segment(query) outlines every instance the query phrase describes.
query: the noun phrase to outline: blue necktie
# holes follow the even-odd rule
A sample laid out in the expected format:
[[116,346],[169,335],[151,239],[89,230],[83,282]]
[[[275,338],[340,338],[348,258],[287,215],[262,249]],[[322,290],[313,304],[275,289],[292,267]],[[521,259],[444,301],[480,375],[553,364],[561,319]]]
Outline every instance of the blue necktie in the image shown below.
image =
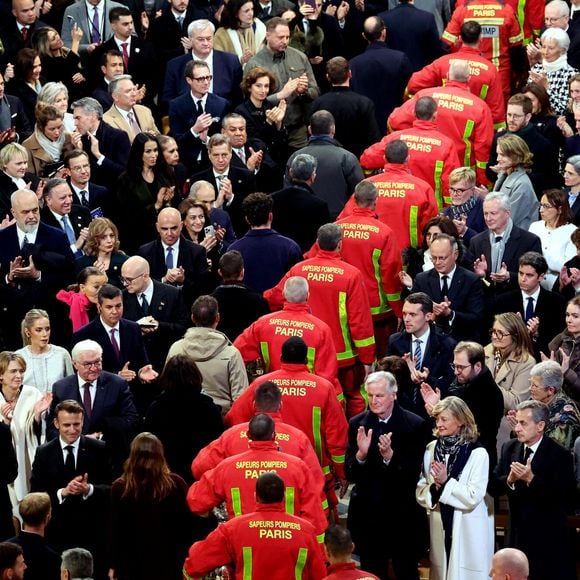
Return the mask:
[[421,340],[417,339],[415,341],[414,359],[415,361],[415,369],[419,370],[420,371],[422,367],[421,364],[422,363],[421,356]]
[[63,215],[62,220],[63,227],[65,234],[66,234],[70,244],[74,244],[76,241],[75,235],[71,225],[68,219],[67,215]]
[[528,297],[527,300],[527,304],[525,314],[525,321],[528,322],[534,315],[534,301],[533,297]]
[[167,250],[166,263],[166,267],[171,270],[174,266],[173,255],[173,248],[168,246]]

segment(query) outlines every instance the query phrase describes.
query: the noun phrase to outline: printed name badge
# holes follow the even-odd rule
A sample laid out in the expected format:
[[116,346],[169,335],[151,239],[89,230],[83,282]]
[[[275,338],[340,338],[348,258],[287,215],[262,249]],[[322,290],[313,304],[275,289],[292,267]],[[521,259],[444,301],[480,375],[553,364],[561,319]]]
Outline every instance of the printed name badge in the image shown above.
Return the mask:
[[496,26],[484,25],[480,28],[482,29],[481,36],[483,38],[495,38],[499,37],[499,26]]

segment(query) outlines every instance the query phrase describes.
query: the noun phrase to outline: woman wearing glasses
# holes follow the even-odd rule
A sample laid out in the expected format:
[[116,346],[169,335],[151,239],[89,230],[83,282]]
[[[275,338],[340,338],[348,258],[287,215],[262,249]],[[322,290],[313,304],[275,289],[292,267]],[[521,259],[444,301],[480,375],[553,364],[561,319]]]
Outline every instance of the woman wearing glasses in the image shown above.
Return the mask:
[[549,269],[541,283],[546,290],[552,290],[564,264],[576,255],[576,249],[571,240],[571,235],[577,228],[572,222],[568,201],[568,196],[564,190],[558,189],[550,189],[543,192],[540,204],[540,220],[531,224],[528,230],[541,238],[542,252],[548,264]]
[[[506,312],[495,316],[490,335],[492,340],[485,348],[485,363],[502,392],[504,403],[504,415],[511,410],[515,410],[519,403],[530,397],[529,374],[536,362],[533,356],[533,346],[526,326],[520,315],[512,312]],[[501,445],[510,438],[511,426],[504,416],[498,434],[498,453],[501,449]]]

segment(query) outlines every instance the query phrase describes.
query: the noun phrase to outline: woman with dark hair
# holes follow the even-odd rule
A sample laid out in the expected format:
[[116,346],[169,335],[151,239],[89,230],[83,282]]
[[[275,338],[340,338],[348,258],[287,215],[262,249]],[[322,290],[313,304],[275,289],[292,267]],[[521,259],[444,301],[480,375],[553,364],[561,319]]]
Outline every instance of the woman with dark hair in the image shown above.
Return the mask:
[[220,22],[221,27],[216,30],[214,38],[214,49],[220,50],[237,55],[242,67],[262,48],[266,35],[266,28],[263,22],[254,16],[254,5],[253,0],[230,0],[224,4]]
[[76,270],[79,272],[89,266],[93,266],[108,278],[108,283],[112,284],[123,290],[124,288],[121,279],[121,268],[123,263],[128,259],[128,255],[120,250],[119,234],[116,226],[109,218],[95,218],[90,224],[87,238],[84,248],[85,255],[78,258],[75,263]]
[[175,195],[172,201],[172,205],[176,206],[179,202],[188,196],[190,183],[188,179],[188,172],[186,167],[180,160],[180,155],[178,145],[174,138],[167,135],[157,135],[164,162],[173,173],[175,177],[176,186]]
[[550,104],[549,96],[547,90],[541,85],[532,82],[527,84],[522,93],[532,101],[532,116],[530,122],[531,125],[535,126],[539,133],[549,140],[555,146],[560,147],[563,143],[563,136],[557,124],[558,117],[554,113]]
[[[185,354],[179,354],[168,359],[158,381],[162,391],[158,398],[152,403],[145,417],[145,428],[156,434],[165,445],[168,463],[173,471],[182,476],[189,484],[193,483],[191,471],[191,463],[201,449],[220,435],[224,429],[220,410],[210,397],[202,393],[202,376],[194,360]],[[187,445],[182,444],[187,440]]]
[[40,177],[53,177],[59,167],[63,166],[62,161],[66,153],[74,148],[71,139],[71,134],[64,131],[64,114],[53,105],[38,101],[35,108],[36,122],[33,134],[24,141],[23,145],[28,151],[29,168]]
[[125,462],[123,474],[113,482],[111,493],[110,564],[109,577],[119,580],[181,580],[183,562],[192,539],[191,528],[191,518],[186,500],[187,485],[179,475],[171,472],[165,458],[163,443],[150,432],[143,432],[136,436],[131,445],[129,457]]
[[118,225],[127,250],[130,254],[134,254],[141,245],[156,238],[157,234],[155,226],[158,212],[165,207],[170,207],[175,191],[175,180],[173,172],[165,162],[164,158],[159,149],[159,142],[157,137],[147,133],[139,133],[133,141],[130,151],[126,171],[118,177],[116,196],[118,203]]
[[428,444],[424,456],[422,473],[416,489],[416,497],[419,505],[427,510],[431,540],[430,559],[430,577],[444,580],[487,579],[490,562],[494,552],[494,533],[493,506],[488,506],[485,499],[489,473],[489,455],[478,441],[478,428],[471,410],[463,400],[451,395],[435,405],[432,412],[435,419],[437,439]]
[[530,224],[529,231],[537,235],[541,239],[542,252],[548,264],[549,269],[541,283],[546,289],[551,290],[555,283],[565,262],[576,256],[576,249],[570,238],[571,234],[577,229],[572,222],[568,201],[568,196],[566,192],[560,189],[550,189],[543,191],[540,203],[540,215],[541,219]]
[[580,226],[580,155],[574,155],[566,160],[563,173],[565,188],[564,188],[568,196],[568,201],[573,223]]
[[15,75],[6,86],[6,93],[18,97],[21,101],[23,105],[24,111],[28,118],[31,126],[35,124],[35,108],[38,95],[44,83],[44,79],[41,75],[42,68],[40,56],[37,51],[31,48],[23,48],[18,52],[14,63]]
[[86,93],[86,80],[82,73],[81,60],[79,54],[79,48],[83,33],[82,29],[75,23],[71,32],[71,47],[67,49],[57,30],[51,27],[43,27],[36,30],[33,35],[32,42],[41,59],[43,75],[48,82],[63,82],[71,94],[73,101],[82,96]]
[[286,152],[287,132],[283,124],[287,106],[286,100],[293,92],[289,89],[283,88],[276,94],[277,85],[276,80],[270,71],[261,67],[256,67],[245,73],[241,85],[246,100],[236,107],[235,112],[246,118],[246,130],[248,139],[256,138],[261,140],[266,144],[271,155],[275,160],[279,161]]

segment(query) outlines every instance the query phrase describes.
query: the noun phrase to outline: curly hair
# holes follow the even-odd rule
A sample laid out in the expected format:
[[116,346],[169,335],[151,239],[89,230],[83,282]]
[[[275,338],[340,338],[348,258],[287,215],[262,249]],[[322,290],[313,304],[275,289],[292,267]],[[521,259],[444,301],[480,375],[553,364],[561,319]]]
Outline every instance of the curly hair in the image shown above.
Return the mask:
[[115,252],[119,250],[120,243],[118,230],[115,224],[108,218],[96,218],[89,224],[88,236],[84,248],[85,254],[91,256],[98,256],[98,247],[101,239],[105,234],[108,229],[111,229],[115,237],[115,243],[113,251]]

